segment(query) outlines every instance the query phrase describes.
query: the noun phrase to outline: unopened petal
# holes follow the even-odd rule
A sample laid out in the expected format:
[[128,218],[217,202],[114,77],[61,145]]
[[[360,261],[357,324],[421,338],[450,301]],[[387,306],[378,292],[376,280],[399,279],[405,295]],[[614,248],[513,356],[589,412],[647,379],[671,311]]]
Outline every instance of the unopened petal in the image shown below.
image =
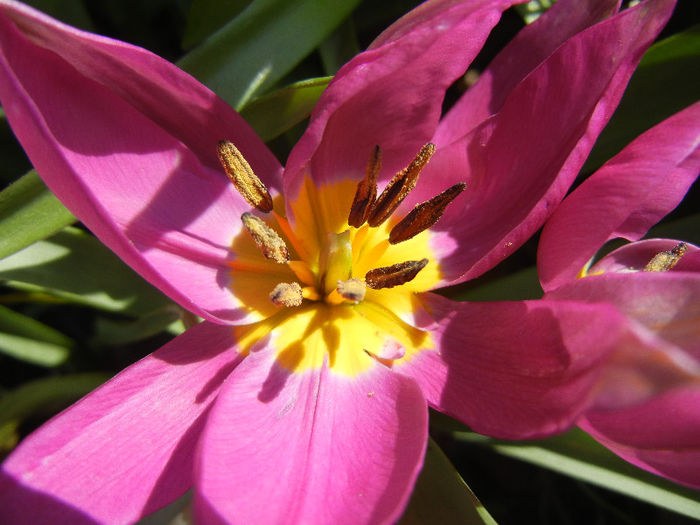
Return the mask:
[[640,238],[655,224],[678,205],[700,172],[700,101],[660,123],[639,137],[585,181],[565,200],[544,228],[539,247],[538,268],[541,282],[545,290],[550,290],[574,278],[585,264],[606,241],[619,236],[633,241]]

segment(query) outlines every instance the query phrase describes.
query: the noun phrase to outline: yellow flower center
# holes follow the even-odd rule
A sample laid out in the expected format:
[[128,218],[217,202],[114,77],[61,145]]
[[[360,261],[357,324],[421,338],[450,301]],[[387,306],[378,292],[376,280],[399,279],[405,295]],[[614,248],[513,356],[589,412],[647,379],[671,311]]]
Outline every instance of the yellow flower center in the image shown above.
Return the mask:
[[[465,186],[457,185],[427,202],[420,204],[401,221],[392,213],[415,184],[419,171],[427,162],[434,148],[431,144],[424,147],[411,165],[394,177],[382,194],[376,198],[376,178],[381,158],[377,148],[373,154],[363,182],[347,180],[317,187],[307,176],[298,194],[289,205],[291,216],[287,218],[282,197],[272,199],[256,177],[250,188],[239,189],[241,175],[228,173],[241,161],[226,159],[227,154],[240,155],[228,142],[219,151],[222,162],[234,185],[259,212],[243,214],[244,230],[232,241],[231,286],[242,307],[261,320],[252,324],[233,327],[240,351],[245,354],[265,344],[274,347],[279,365],[292,372],[321,367],[326,359],[332,372],[352,376],[369,368],[377,359],[388,365],[397,360],[407,360],[420,351],[434,347],[431,335],[401,320],[415,310],[419,301],[415,293],[433,289],[441,280],[440,269],[432,250],[429,227],[438,220],[445,208]],[[261,186],[265,193],[256,193]]]

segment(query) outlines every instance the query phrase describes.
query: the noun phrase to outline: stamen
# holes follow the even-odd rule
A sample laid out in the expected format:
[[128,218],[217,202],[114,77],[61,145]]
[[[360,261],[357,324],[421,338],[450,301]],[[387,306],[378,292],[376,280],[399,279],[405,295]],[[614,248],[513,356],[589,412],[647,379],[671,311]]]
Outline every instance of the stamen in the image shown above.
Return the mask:
[[365,178],[358,183],[356,193],[351,208],[348,220],[348,224],[357,228],[363,225],[369,215],[375,200],[377,192],[377,187],[376,182],[378,173],[381,169],[381,151],[379,146],[375,146],[367,165]]
[[365,280],[368,287],[375,289],[390,288],[407,283],[414,279],[420,270],[421,270],[428,264],[428,259],[425,258],[419,261],[408,261],[387,267],[382,267],[371,270],[365,275]]
[[366,292],[366,285],[359,279],[352,278],[344,281],[340,279],[337,283],[337,291],[345,300],[356,302],[360,302],[364,300]]
[[298,283],[294,282],[292,283],[280,283],[271,291],[269,295],[271,302],[277,306],[293,307],[301,305],[303,298],[301,286]]
[[435,151],[435,144],[429,143],[422,147],[418,154],[408,167],[396,174],[375,202],[371,210],[369,218],[367,220],[370,226],[375,227],[380,225],[390,216],[409,193],[414,188],[421,170],[428,162]]
[[256,176],[251,167],[237,148],[229,141],[224,140],[219,142],[217,148],[220,161],[227,175],[236,189],[250,205],[263,212],[268,213],[273,209],[273,201],[267,189],[260,179]]
[[255,243],[261,250],[263,254],[266,258],[271,259],[278,263],[283,264],[289,261],[289,251],[283,239],[261,219],[249,212],[245,212],[241,217],[243,224],[252,237]]
[[687,250],[687,243],[681,242],[670,250],[661,252],[654,256],[646,266],[643,271],[650,272],[665,272],[671,270],[680,260]]
[[466,187],[466,183],[460,183],[454,185],[438,195],[427,201],[417,205],[414,208],[407,216],[394,226],[389,235],[389,243],[396,244],[405,241],[411,238],[434,225],[442,216],[448,204],[454,200]]

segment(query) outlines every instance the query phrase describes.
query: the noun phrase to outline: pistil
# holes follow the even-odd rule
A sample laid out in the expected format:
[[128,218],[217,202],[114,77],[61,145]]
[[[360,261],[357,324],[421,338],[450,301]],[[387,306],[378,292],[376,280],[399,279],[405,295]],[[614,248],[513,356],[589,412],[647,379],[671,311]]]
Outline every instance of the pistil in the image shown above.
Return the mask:
[[347,230],[339,234],[328,233],[327,240],[321,258],[321,281],[324,295],[327,295],[336,289],[338,281],[343,281],[352,277],[352,248],[350,235],[350,231]]

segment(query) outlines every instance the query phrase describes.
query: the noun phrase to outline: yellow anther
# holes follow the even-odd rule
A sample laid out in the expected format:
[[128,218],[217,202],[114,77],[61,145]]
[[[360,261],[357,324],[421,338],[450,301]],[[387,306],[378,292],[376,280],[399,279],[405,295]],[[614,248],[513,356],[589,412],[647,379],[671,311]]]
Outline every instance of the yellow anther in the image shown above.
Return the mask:
[[241,217],[243,224],[265,257],[278,263],[283,264],[289,261],[289,254],[288,249],[283,239],[261,219],[246,211]]
[[220,161],[227,175],[236,189],[250,205],[263,212],[268,213],[273,209],[273,201],[267,189],[260,179],[256,176],[249,164],[237,148],[230,142],[225,140],[219,142],[217,149]]
[[303,295],[301,286],[297,283],[293,282],[294,283],[280,283],[271,291],[269,295],[271,302],[277,306],[292,307],[302,305]]
[[661,252],[654,256],[646,266],[643,271],[650,272],[665,272],[671,270],[680,260],[687,250],[687,244],[682,242],[670,250]]
[[354,302],[360,302],[364,300],[366,292],[366,287],[365,283],[358,279],[353,278],[353,279],[344,280],[339,280],[336,288],[340,296],[349,301]]

